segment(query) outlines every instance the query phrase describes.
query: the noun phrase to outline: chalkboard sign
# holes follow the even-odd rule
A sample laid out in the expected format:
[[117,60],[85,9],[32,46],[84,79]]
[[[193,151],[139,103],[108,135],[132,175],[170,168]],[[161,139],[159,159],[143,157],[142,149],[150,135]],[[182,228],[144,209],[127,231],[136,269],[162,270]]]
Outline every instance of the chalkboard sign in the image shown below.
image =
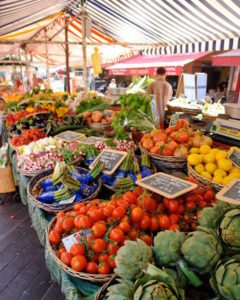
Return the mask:
[[112,150],[105,150],[101,152],[89,167],[91,170],[99,160],[105,164],[105,168],[103,172],[110,175],[114,173],[115,171],[120,165],[123,161],[127,155],[127,152]]
[[101,142],[105,140],[106,139],[102,137],[90,136],[80,142],[90,145],[93,145],[97,142]]
[[240,179],[233,179],[230,183],[225,186],[216,196],[217,199],[223,201],[239,205],[240,203]]
[[174,126],[176,125],[179,118],[179,113],[174,113],[176,114],[172,114],[169,125],[169,127]]
[[196,188],[197,186],[196,184],[186,181],[170,175],[160,172],[145,178],[137,181],[136,184],[141,186],[154,192],[163,196],[171,199],[175,198]]
[[238,148],[234,147],[231,151],[228,156],[228,159],[232,161],[233,164],[240,168],[240,150]]
[[86,136],[84,135],[83,134],[71,131],[66,131],[61,133],[55,136],[58,137],[56,138],[63,140],[67,142],[72,142],[76,140],[81,140]]

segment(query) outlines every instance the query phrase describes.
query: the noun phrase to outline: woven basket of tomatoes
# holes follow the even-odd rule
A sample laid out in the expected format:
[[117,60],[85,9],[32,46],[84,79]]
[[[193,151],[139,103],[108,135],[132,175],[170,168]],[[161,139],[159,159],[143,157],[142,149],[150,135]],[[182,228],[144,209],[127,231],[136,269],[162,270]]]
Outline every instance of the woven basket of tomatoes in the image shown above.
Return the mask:
[[155,162],[157,161],[162,162],[162,166],[168,167],[172,167],[171,165],[172,163],[174,168],[178,168],[178,164],[181,168],[186,167],[188,151],[192,144],[192,138],[193,130],[189,126],[189,122],[184,119],[179,119],[176,125],[168,128],[164,130],[156,129],[151,132],[144,135],[141,140],[140,146],[141,152],[147,152]]
[[45,137],[46,136],[45,132],[41,129],[33,128],[35,129],[28,129],[22,130],[22,131],[21,135],[16,135],[10,139],[10,147],[17,151],[20,146],[27,145],[32,142]]

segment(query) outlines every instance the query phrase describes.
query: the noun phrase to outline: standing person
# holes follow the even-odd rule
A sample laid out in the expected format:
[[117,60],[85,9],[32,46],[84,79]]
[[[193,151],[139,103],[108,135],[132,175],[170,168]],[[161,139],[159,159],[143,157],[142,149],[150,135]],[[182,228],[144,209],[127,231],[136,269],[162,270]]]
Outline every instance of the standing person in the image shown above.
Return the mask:
[[162,67],[159,67],[156,72],[156,80],[148,87],[147,91],[150,95],[154,95],[155,101],[156,110],[158,115],[160,126],[160,128],[164,128],[165,109],[165,105],[166,107],[168,101],[172,98],[173,91],[171,86],[166,80],[166,69]]

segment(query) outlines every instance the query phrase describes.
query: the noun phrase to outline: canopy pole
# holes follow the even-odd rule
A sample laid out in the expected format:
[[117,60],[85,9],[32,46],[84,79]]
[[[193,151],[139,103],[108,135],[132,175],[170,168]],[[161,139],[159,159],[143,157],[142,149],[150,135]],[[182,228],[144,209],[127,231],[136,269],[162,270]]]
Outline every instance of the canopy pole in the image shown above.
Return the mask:
[[84,88],[84,93],[85,97],[87,95],[88,87],[88,82],[87,65],[87,52],[86,35],[86,16],[85,11],[84,0],[81,0],[82,21],[82,44],[83,62],[83,70]]
[[[46,65],[47,81],[48,87],[50,90],[51,86],[50,79],[49,62],[48,51],[48,46],[46,42],[45,46],[46,58]],[[47,31],[45,28],[44,31],[45,41],[47,41]]]
[[26,69],[27,85],[27,90],[31,89],[30,88],[30,78],[29,69],[29,65],[27,52],[27,48],[26,44],[24,48],[25,54],[25,65]]
[[66,62],[66,90],[69,94],[71,92],[70,89],[70,78],[69,74],[70,76],[69,59],[69,52],[68,35],[68,19],[69,18],[65,17],[65,38],[66,46],[65,50]]

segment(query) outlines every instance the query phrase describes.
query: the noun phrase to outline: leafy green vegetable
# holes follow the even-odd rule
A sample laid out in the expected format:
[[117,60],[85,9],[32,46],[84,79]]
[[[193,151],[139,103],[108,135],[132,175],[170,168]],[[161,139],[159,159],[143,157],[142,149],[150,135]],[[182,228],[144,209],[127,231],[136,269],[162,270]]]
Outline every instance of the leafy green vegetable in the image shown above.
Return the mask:
[[107,296],[106,294],[108,300],[132,300],[133,298],[133,294],[134,284],[132,281],[128,280],[122,280],[118,279],[118,281],[119,283],[112,285],[109,288],[108,286],[108,291]]
[[81,101],[76,110],[77,114],[82,113],[89,110],[90,109],[104,103],[104,99],[101,97],[94,97],[93,99],[89,100],[85,100]]

